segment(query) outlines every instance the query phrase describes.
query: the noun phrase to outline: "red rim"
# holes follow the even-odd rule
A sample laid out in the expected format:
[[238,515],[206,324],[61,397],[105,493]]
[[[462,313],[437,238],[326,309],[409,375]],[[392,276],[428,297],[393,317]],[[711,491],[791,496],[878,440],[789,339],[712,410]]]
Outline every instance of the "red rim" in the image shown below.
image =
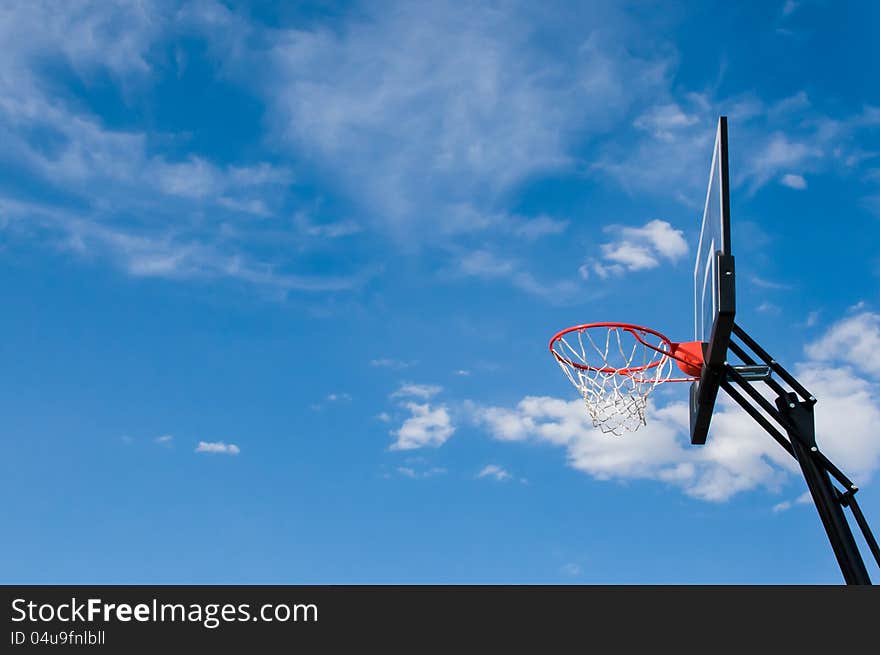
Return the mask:
[[[554,351],[554,344],[562,337],[572,332],[585,330],[593,328],[620,328],[631,333],[640,343],[667,356],[672,358],[673,343],[669,338],[657,331],[647,327],[632,324],[613,322],[597,322],[573,326],[563,330],[554,335],[549,343],[549,350],[557,360],[581,370],[586,370],[604,373],[616,373],[622,375],[627,375],[644,371],[659,366],[660,362],[655,362],[645,365],[620,369],[609,367],[598,368],[574,362]],[[639,336],[638,332],[647,333],[660,338],[663,343],[669,347],[669,351],[662,350],[646,342]]]

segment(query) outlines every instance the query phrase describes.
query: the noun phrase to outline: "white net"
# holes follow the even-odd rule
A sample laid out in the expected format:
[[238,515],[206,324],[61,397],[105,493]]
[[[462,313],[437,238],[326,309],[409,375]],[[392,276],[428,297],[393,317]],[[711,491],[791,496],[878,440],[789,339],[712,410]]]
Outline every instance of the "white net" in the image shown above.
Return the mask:
[[671,376],[673,360],[662,351],[669,352],[669,343],[661,336],[633,327],[595,325],[574,329],[556,338],[551,346],[555,358],[568,378],[582,396],[594,425],[604,432],[619,435],[626,431],[634,431],[646,423],[645,414],[649,395],[657,385],[667,381]]

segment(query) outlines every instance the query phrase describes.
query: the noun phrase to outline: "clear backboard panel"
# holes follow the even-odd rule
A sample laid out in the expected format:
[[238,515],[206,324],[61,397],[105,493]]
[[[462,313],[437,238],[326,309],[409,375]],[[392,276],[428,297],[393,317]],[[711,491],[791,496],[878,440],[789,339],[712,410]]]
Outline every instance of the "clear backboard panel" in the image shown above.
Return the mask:
[[735,313],[735,287],[733,257],[731,251],[730,240],[729,181],[727,118],[721,116],[717,127],[694,270],[694,340],[704,342],[704,364],[700,381],[692,383],[690,403],[691,442],[697,444],[705,443],[724,367]]
[[694,311],[695,331],[694,340],[709,343],[712,329],[719,306],[719,298],[718,277],[716,267],[716,253],[720,252],[725,255],[730,255],[729,192],[727,186],[727,132],[726,117],[721,117],[718,124],[703,215],[700,237],[697,250],[694,274]]

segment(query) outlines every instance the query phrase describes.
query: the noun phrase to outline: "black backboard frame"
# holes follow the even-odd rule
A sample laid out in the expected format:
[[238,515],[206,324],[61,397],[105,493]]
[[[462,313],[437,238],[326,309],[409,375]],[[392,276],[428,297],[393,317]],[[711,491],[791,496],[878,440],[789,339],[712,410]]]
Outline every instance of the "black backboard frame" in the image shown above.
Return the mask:
[[[735,291],[735,267],[730,245],[730,196],[727,116],[721,116],[718,123],[716,144],[720,175],[719,183],[721,191],[722,247],[714,253],[714,269],[715,277],[712,281],[717,300],[710,338],[704,345],[704,362],[699,381],[692,382],[690,392],[690,435],[692,444],[705,444],[719,388],[725,372],[725,364],[736,312]],[[710,186],[714,182],[710,171]],[[696,257],[701,257],[699,250]],[[716,154],[713,150],[713,159]]]

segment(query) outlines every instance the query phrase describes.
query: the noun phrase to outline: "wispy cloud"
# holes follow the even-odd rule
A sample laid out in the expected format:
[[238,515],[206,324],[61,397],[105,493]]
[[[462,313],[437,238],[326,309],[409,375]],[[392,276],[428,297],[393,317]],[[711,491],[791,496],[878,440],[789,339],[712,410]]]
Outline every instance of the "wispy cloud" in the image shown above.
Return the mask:
[[[624,16],[613,7],[595,6],[589,21],[598,28],[572,48],[570,57],[548,61],[532,38],[533,31],[566,21],[565,12],[550,12],[523,22],[515,9],[503,12],[439,1],[428,5],[395,4],[395,10],[371,13],[368,20],[353,21],[343,30],[277,30],[271,37],[272,47],[268,65],[273,75],[264,88],[278,134],[290,147],[314,153],[330,170],[347,171],[337,182],[366,204],[383,229],[406,234],[409,241],[441,238],[494,225],[492,201],[529,175],[573,165],[569,136],[600,133],[639,95],[655,87],[663,78],[668,61],[635,58],[608,30]],[[537,236],[563,229],[561,224],[540,218],[519,228],[522,236]]]
[[786,511],[799,504],[807,504],[811,502],[811,497],[809,492],[805,492],[794,500],[783,501],[774,505],[772,511],[775,513]]
[[781,308],[777,305],[768,301],[764,301],[756,307],[756,311],[767,314],[774,315],[779,315],[781,312]]
[[428,399],[436,395],[441,392],[443,388],[438,385],[425,384],[405,383],[390,395],[391,398],[396,398],[415,397],[423,399]]
[[790,284],[785,283],[773,280],[770,280],[752,275],[749,279],[754,285],[764,289],[777,290],[786,290],[792,288]]
[[[548,300],[576,297],[578,285],[558,271],[538,273],[528,254],[508,255],[498,241],[526,244],[579,229],[577,222],[541,213],[525,217],[509,210],[509,197],[523,184],[545,173],[586,174],[618,183],[630,192],[645,190],[694,202],[703,192],[714,123],[722,105],[736,125],[740,151],[737,180],[753,191],[774,180],[791,181],[832,165],[853,166],[871,154],[858,151],[857,133],[877,124],[878,109],[868,106],[855,115],[830,118],[817,112],[803,91],[771,103],[746,95],[726,99],[682,87],[674,74],[678,54],[674,42],[637,53],[624,45],[658,33],[651,23],[639,24],[624,8],[602,3],[579,15],[579,29],[570,31],[570,10],[551,7],[537,15],[522,6],[466,8],[455,2],[402,3],[337,16],[336,22],[272,28],[220,3],[207,0],[176,9],[160,2],[47,6],[22,2],[3,9],[4,60],[0,64],[0,153],[57,195],[75,200],[80,227],[75,235],[64,229],[49,238],[74,244],[83,257],[107,258],[129,274],[185,279],[232,278],[282,294],[294,291],[334,292],[360,289],[380,268],[351,269],[327,279],[299,268],[295,253],[377,234],[399,252],[417,252],[429,243],[461,273],[505,283]],[[186,148],[187,134],[156,134],[143,127],[115,127],[81,105],[52,95],[44,61],[59,61],[83,82],[107,76],[123,95],[135,97],[169,72],[164,46],[177,37],[202,39],[223,80],[261,99],[265,106],[265,139],[273,144],[272,157],[220,161]],[[296,164],[307,158],[327,192],[351,202],[354,217],[326,217],[293,205]],[[592,274],[646,269],[656,257],[636,242],[605,251]],[[566,56],[550,56],[538,35],[555,33]],[[48,195],[37,191],[24,200],[50,210]]]
[[760,150],[751,155],[745,177],[748,182],[750,191],[754,192],[783,170],[801,167],[807,160],[820,158],[823,154],[822,148],[805,141],[793,140],[785,133],[775,132]]
[[401,369],[412,367],[418,363],[416,360],[402,360],[390,358],[378,358],[370,361],[371,366],[380,368]]
[[511,479],[512,475],[507,470],[500,466],[495,464],[488,464],[477,474],[476,478],[490,478],[499,481],[504,481]]
[[161,71],[152,61],[157,44],[186,22],[162,3],[137,3],[65,5],[50,8],[39,3],[15,3],[1,9],[4,58],[0,65],[0,156],[17,162],[18,173],[32,182],[2,199],[4,219],[15,227],[10,235],[58,244],[81,257],[109,261],[130,275],[184,279],[233,279],[282,294],[293,291],[333,292],[358,288],[365,279],[360,272],[326,277],[297,272],[291,242],[317,233],[327,238],[354,231],[351,224],[307,225],[299,233],[296,222],[280,231],[275,220],[282,209],[293,176],[287,165],[258,161],[219,163],[182,148],[188,138],[182,134],[157,134],[134,127],[112,127],[82,104],[52,93],[53,83],[44,61],[53,60],[70,67],[72,74],[87,82],[104,74],[124,92],[150,84]]
[[313,403],[309,405],[312,410],[318,412],[322,411],[329,405],[337,405],[345,403],[349,403],[353,400],[350,394],[343,392],[334,392],[325,396],[323,402]]
[[654,137],[663,141],[670,141],[676,138],[676,132],[699,123],[699,118],[694,115],[685,113],[680,106],[674,103],[670,103],[652,107],[635,120],[634,127],[650,132]]
[[673,197],[695,209],[702,206],[717,119],[722,113],[729,116],[731,129],[731,177],[735,187],[744,187],[752,195],[773,180],[798,188],[805,188],[805,173],[849,170],[872,156],[863,150],[864,137],[876,120],[874,107],[867,107],[858,112],[836,116],[823,114],[802,90],[788,97],[770,101],[748,94],[731,97],[717,97],[711,93],[672,89],[670,85],[663,85],[663,91],[657,104],[644,110],[634,122],[632,134],[617,127],[614,140],[600,144],[599,155],[588,167],[593,174],[616,181],[622,188]]
[[350,220],[337,221],[333,222],[317,223],[311,221],[305,213],[299,212],[295,218],[294,222],[301,234],[309,237],[321,239],[337,239],[354,235],[363,231],[363,227],[354,221]]
[[234,444],[227,444],[224,442],[210,442],[200,441],[194,452],[198,453],[237,455],[240,453],[240,448]]
[[410,466],[396,468],[397,472],[401,475],[413,479],[423,479],[447,474],[447,469],[440,467],[432,467],[427,469],[421,470],[416,469]]
[[784,174],[780,181],[783,186],[798,190],[803,190],[807,188],[807,182],[803,176],[795,174]]
[[499,257],[490,250],[478,249],[461,254],[457,262],[457,270],[462,275],[490,280],[497,279],[507,280],[513,287],[531,295],[555,302],[565,302],[575,297],[579,287],[574,281],[567,279],[544,281],[539,280],[531,273],[523,269],[522,263],[514,259]]
[[561,567],[561,572],[565,575],[571,577],[576,577],[582,574],[582,568],[578,564],[572,563],[567,563]]
[[532,219],[521,219],[515,221],[512,229],[514,236],[528,240],[533,240],[547,236],[561,234],[568,228],[570,222],[563,220],[558,220],[545,215],[542,215]]
[[486,250],[477,250],[466,253],[462,256],[459,262],[459,270],[466,275],[488,278],[508,277],[513,275],[517,270],[517,265],[513,260],[499,258],[491,252]]
[[302,275],[285,272],[281,266],[256,260],[221,240],[189,236],[175,229],[159,230],[109,223],[92,214],[22,202],[0,197],[0,213],[7,222],[6,226],[11,234],[48,234],[58,248],[85,259],[101,258],[108,260],[132,276],[174,279],[227,279],[278,291],[326,292],[343,291],[360,288],[374,275],[374,271],[362,271],[349,276],[342,275],[332,276]]

